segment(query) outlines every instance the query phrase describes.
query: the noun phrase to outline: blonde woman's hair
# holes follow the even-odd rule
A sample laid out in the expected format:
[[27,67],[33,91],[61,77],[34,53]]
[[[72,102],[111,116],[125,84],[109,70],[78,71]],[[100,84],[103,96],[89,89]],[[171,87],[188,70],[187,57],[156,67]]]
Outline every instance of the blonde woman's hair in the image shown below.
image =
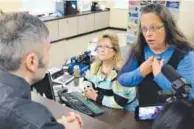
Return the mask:
[[[114,64],[113,68],[116,70],[120,70],[123,65],[124,61],[123,56],[122,58],[120,48],[118,36],[114,34],[105,34],[103,35],[99,38],[98,42],[102,40],[103,39],[108,39],[110,40],[114,51],[115,51]],[[91,71],[94,75],[95,74],[98,72],[99,68],[100,67],[102,62],[97,58],[96,58],[94,62],[91,66]]]

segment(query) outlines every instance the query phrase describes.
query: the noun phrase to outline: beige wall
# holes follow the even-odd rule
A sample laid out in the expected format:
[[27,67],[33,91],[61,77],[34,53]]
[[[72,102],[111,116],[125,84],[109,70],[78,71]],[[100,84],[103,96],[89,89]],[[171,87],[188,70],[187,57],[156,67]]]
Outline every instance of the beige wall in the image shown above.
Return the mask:
[[0,9],[1,9],[5,12],[11,12],[20,11],[21,7],[21,0],[0,0]]
[[179,18],[178,25],[183,32],[188,38],[188,39],[192,41],[194,45],[194,17],[193,19],[194,13],[194,1],[192,0],[193,1],[189,0],[191,1],[186,0],[182,0],[181,2],[180,9],[180,13]]
[[128,10],[116,9],[112,8],[110,12],[110,20],[109,25],[110,27],[125,28],[126,29],[127,28],[128,20]]
[[106,5],[109,9],[110,7],[110,17],[109,26],[112,27],[121,28],[125,28],[125,29],[127,28],[128,16],[128,10],[126,9],[119,9],[113,8],[114,6],[114,2],[112,0],[108,0],[107,2],[106,0]]

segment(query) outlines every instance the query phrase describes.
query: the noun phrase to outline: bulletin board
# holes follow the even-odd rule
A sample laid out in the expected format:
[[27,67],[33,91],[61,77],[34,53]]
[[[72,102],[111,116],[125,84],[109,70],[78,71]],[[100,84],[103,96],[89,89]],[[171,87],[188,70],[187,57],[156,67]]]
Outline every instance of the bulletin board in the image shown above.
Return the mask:
[[160,4],[161,4],[165,6],[169,9],[173,16],[175,20],[177,20],[179,15],[179,11],[180,3],[178,0],[176,1],[160,0],[128,0],[128,19],[127,32],[128,34],[127,39],[127,43],[130,44],[134,44],[137,39],[137,37],[139,29],[139,24],[141,12],[141,8],[142,8],[147,5],[151,3]]

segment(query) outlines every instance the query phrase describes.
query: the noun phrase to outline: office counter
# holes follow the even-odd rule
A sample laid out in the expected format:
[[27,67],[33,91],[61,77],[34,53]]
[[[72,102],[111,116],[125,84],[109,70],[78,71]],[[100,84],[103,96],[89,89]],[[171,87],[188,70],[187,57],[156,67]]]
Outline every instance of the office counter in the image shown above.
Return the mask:
[[[36,102],[38,102],[44,105],[45,106],[52,112],[56,119],[61,117],[62,115],[66,115],[67,113],[72,111],[77,112],[69,108],[56,103],[53,101],[42,97],[32,93],[32,100]],[[106,124],[106,123],[95,119],[81,113],[79,113],[81,116],[84,122],[84,129],[112,129],[110,125]]]
[[146,122],[140,121],[142,122],[137,122],[134,118],[134,113],[132,112],[125,111],[123,110],[107,108],[103,107],[102,109],[103,109],[105,113],[102,115],[95,117],[95,118],[104,122],[112,126],[113,129],[150,129],[151,125],[151,122]]
[[[138,122],[134,120],[134,116],[132,112],[128,112],[123,110],[110,109],[110,108],[103,107],[104,113],[103,115],[97,116],[93,118],[88,116],[81,113],[79,113],[83,119],[84,123],[84,129],[148,129],[151,127],[151,123],[149,122]],[[53,101],[42,97],[35,94],[32,94],[32,100],[40,103],[47,107],[53,114],[56,118],[60,118],[61,116],[66,114],[71,111],[72,111],[76,112],[74,110],[56,103]]]
[[[146,122],[140,121],[142,122],[137,122],[134,118],[134,113],[132,112],[124,111],[126,110],[116,109],[108,108],[104,106],[100,106],[104,111],[104,113],[105,114],[94,117],[94,118],[106,123],[112,127],[111,129],[150,129],[151,125],[151,122]],[[72,82],[67,85],[68,91],[72,92],[73,91],[83,91],[84,87],[82,81],[84,80],[80,79],[79,86],[77,87],[75,87],[73,82]]]

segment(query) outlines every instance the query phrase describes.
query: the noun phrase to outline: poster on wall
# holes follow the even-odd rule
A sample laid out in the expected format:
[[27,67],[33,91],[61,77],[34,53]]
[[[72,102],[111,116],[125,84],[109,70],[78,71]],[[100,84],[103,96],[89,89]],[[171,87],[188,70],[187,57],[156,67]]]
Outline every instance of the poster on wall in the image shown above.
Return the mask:
[[179,14],[180,2],[178,1],[167,1],[166,4],[167,9],[168,8],[171,13],[173,17],[176,21],[179,19]]
[[128,34],[127,39],[127,43],[132,44],[136,41],[136,38],[138,33],[138,29],[140,16],[140,12],[141,6],[140,7],[141,1],[129,0],[128,3],[128,19],[127,32]]
[[152,3],[155,4],[161,4],[167,7],[170,11],[175,19],[178,19],[179,13],[179,1],[175,1],[159,0],[129,0],[128,3],[128,21],[127,32],[128,34],[127,38],[127,42],[128,44],[132,44],[136,42],[138,33],[139,33],[139,27],[140,21],[141,9],[147,5]]

